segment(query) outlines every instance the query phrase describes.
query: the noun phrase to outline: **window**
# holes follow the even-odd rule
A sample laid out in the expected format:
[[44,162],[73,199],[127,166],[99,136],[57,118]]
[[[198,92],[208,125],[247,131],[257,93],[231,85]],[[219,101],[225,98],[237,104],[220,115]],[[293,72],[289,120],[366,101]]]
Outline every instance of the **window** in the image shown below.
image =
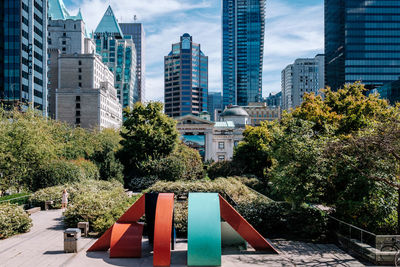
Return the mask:
[[76,124],[80,124],[81,123],[80,118],[76,118]]
[[[63,36],[66,37],[66,33],[64,31]],[[64,26],[65,28],[65,25]]]
[[224,149],[225,147],[225,146],[224,142],[218,142],[218,148],[220,149]]
[[78,72],[81,73],[82,71],[81,67],[80,69],[79,67]]
[[66,51],[66,47],[62,47],[62,51],[65,52]]
[[80,103],[76,103],[76,109],[80,109]]
[[80,110],[77,110],[76,112],[76,116],[80,116],[81,114],[80,115]]
[[66,40],[62,41],[62,45],[66,45],[66,41],[64,41]]
[[79,59],[78,65],[82,65],[82,61],[80,60]]
[[82,87],[82,83],[80,81],[78,85],[80,87]]
[[81,74],[80,76],[79,74],[78,79],[81,80],[82,78]]
[[80,101],[80,96],[76,96],[76,101]]
[[223,155],[218,155],[218,161],[224,161],[225,160],[225,156]]

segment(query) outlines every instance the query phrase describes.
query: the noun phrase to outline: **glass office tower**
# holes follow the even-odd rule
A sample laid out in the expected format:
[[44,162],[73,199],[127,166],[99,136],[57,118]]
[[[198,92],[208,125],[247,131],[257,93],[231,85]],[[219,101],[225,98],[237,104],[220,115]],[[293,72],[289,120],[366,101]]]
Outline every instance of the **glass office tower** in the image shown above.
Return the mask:
[[2,0],[0,3],[0,21],[1,25],[0,36],[0,102],[7,106],[19,105],[23,108],[30,106],[43,112],[43,115],[47,115],[47,81],[46,77],[47,51],[47,0]]
[[222,97],[221,92],[209,92],[208,95],[208,104],[207,102],[208,108],[208,112],[210,115],[211,121],[215,121],[215,118],[216,110],[222,110]]
[[378,0],[380,1],[360,0],[325,0],[325,49],[326,61],[325,65],[326,77],[326,85],[336,89],[340,88],[346,83],[353,83],[360,80],[369,90],[398,79],[400,75],[400,1]]
[[263,61],[264,39],[265,15],[265,0],[222,0],[222,7],[222,48],[223,105],[224,107],[230,104],[246,106],[250,102],[256,102],[261,101],[262,95],[262,73]]
[[202,110],[207,110],[208,82],[208,57],[204,55],[200,48],[200,44],[192,42],[192,37],[187,32],[181,36],[180,42],[172,45],[172,50],[164,59],[165,80],[164,85],[165,95],[165,113],[172,117],[177,117],[189,114],[194,114],[199,115]]
[[136,81],[136,48],[131,36],[127,35],[124,35],[110,6],[109,6],[97,27],[94,33],[94,37],[96,44],[96,51],[102,58],[103,63],[105,63],[114,74],[114,85],[117,90],[117,94],[123,108],[129,107],[132,108],[134,103],[139,102],[139,94]]
[[132,36],[133,42],[135,43],[136,51],[136,60],[137,64],[136,71],[136,79],[139,97],[139,101],[144,102],[145,100],[145,42],[145,34],[142,23],[119,23],[119,24],[124,35],[128,35]]

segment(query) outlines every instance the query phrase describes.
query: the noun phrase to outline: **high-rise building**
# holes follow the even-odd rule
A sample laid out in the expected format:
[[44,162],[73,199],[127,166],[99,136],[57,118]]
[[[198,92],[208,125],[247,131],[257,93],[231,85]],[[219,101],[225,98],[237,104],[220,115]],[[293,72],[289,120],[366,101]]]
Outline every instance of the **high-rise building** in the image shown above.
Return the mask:
[[[48,17],[48,34],[47,38],[48,46],[48,70],[47,74],[48,78],[48,113],[51,118],[56,118],[56,106],[55,95],[58,85],[59,73],[59,63],[58,59],[60,55],[85,54],[91,54],[95,52],[95,42],[88,36],[86,29],[80,10],[76,16],[70,15],[62,0],[49,0],[48,3],[49,8]],[[74,80],[78,86],[78,76],[76,76]]]
[[276,94],[270,93],[268,97],[263,98],[263,102],[264,102],[268,105],[266,106],[275,107],[280,107],[282,102],[282,91],[278,92],[280,93],[274,93]]
[[165,113],[172,117],[176,117],[191,114],[199,115],[202,110],[207,110],[208,82],[208,57],[204,55],[200,48],[200,44],[194,43],[191,37],[187,32],[180,37],[180,42],[172,45],[172,50],[164,59],[165,80],[164,84],[165,94]]
[[208,112],[212,121],[215,121],[216,119],[216,110],[222,110],[222,97],[221,92],[209,92],[208,95],[208,103],[207,101]]
[[222,24],[223,28],[222,41],[222,48],[223,106],[225,107],[231,104],[245,106],[250,102],[256,102],[261,101],[262,93],[262,78],[263,62],[264,40],[265,14],[265,4],[266,0],[222,0]]
[[124,35],[128,35],[132,36],[133,42],[135,43],[136,51],[136,80],[138,89],[139,101],[144,102],[145,100],[145,32],[142,23],[121,23],[119,24]]
[[360,80],[367,88],[372,89],[392,81],[397,80],[400,75],[400,6],[398,1],[378,0],[380,1],[358,0],[325,0],[325,44],[326,66],[326,85],[331,87],[336,90],[341,87],[346,83],[353,83]]
[[124,35],[110,6],[109,6],[97,27],[94,33],[94,37],[96,44],[96,52],[101,56],[103,61],[114,74],[114,85],[123,108],[132,107],[135,102],[139,101],[139,94],[136,79],[136,48],[131,36],[127,35]]
[[23,107],[32,107],[43,112],[43,115],[47,115],[47,81],[46,77],[47,61],[47,1],[43,0],[2,0],[0,3],[0,20],[1,24],[0,37],[0,103],[13,106],[19,104]]
[[320,89],[324,89],[324,55],[319,54],[314,58],[297,59],[293,64],[289,65],[282,71],[281,76],[282,102],[282,110],[288,110],[301,105],[304,93],[311,93],[320,94]]
[[85,128],[95,128],[99,129],[110,128],[119,129],[122,124],[122,107],[117,96],[117,92],[114,86],[114,75],[102,61],[101,56],[94,54],[60,54],[58,60],[59,69],[58,84],[55,94],[55,101],[56,105],[55,114],[56,119],[67,123]]

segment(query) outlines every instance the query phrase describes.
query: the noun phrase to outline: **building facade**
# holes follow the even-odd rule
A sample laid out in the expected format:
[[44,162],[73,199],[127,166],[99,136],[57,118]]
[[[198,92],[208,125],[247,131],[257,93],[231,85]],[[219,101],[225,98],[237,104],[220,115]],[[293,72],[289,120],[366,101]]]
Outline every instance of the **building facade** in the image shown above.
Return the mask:
[[222,97],[221,92],[209,92],[208,95],[208,99],[207,104],[208,112],[212,121],[217,121],[216,116],[216,112],[217,114],[218,110],[222,110]]
[[145,32],[142,23],[119,23],[119,24],[124,35],[128,35],[132,36],[132,39],[135,45],[136,51],[136,80],[138,91],[138,101],[145,102]]
[[[49,0],[48,25],[48,34],[47,38],[48,48],[48,70],[47,74],[48,78],[48,113],[50,117],[54,119],[56,111],[55,93],[58,85],[59,71],[58,67],[59,65],[58,59],[60,55],[85,54],[91,54],[95,52],[95,43],[87,34],[85,23],[80,12],[75,16],[70,15],[62,0]],[[77,75],[74,79],[78,79]]]
[[353,83],[360,80],[369,89],[379,87],[386,83],[397,80],[400,75],[400,7],[398,1],[394,1],[382,0],[378,1],[358,0],[325,0],[325,44],[326,66],[326,85],[331,87],[335,90],[342,87],[346,83]]
[[268,97],[263,98],[263,103],[264,101],[267,105],[268,106],[273,106],[271,107],[279,106],[280,108],[282,101],[282,90],[281,92],[273,94],[274,93],[270,93]]
[[97,27],[94,33],[94,37],[96,45],[96,52],[101,56],[103,61],[114,74],[114,85],[117,90],[117,94],[123,107],[124,108],[128,107],[132,108],[134,103],[139,102],[139,94],[136,79],[136,48],[131,36],[124,36],[124,35],[110,6],[109,6]]
[[122,107],[117,96],[116,90],[114,87],[114,75],[102,61],[100,56],[95,54],[60,54],[58,61],[59,68],[58,83],[55,95],[56,119],[67,123],[85,128],[96,128],[100,129],[109,128],[119,129],[122,124]]
[[262,80],[263,60],[264,42],[265,20],[265,0],[222,0],[222,80],[223,94],[223,107],[230,105],[236,105],[245,106],[250,102],[256,102],[261,101],[262,95]]
[[281,111],[280,106],[268,106],[267,103],[263,102],[252,102],[247,106],[243,106],[242,108],[249,114],[251,121],[250,125],[254,126],[258,126],[262,124],[260,123],[264,121],[269,121],[280,120],[281,116]]
[[246,126],[250,119],[247,113],[239,107],[235,106],[235,107],[225,109],[222,114],[223,121],[213,122],[195,115],[190,114],[177,118],[177,128],[181,135],[183,142],[190,147],[197,149],[204,160],[221,161],[232,159],[233,155],[234,149],[243,138],[242,134]]
[[287,66],[281,73],[282,106],[283,111],[293,109],[302,104],[304,93],[312,93],[319,94],[321,89],[323,89],[325,84],[324,75],[324,55],[318,55],[314,58],[298,59],[292,64]]
[[33,107],[43,113],[43,115],[47,115],[47,76],[46,78],[47,62],[47,1],[43,0],[3,0],[0,4],[0,21],[1,25],[0,38],[0,102],[7,106],[22,105],[22,107]]
[[180,37],[180,42],[172,45],[172,50],[168,55],[164,57],[164,66],[165,76],[164,85],[165,113],[172,117],[177,117],[189,114],[199,115],[202,110],[207,110],[208,84],[208,58],[201,50],[200,44],[194,43],[190,35],[186,33]]

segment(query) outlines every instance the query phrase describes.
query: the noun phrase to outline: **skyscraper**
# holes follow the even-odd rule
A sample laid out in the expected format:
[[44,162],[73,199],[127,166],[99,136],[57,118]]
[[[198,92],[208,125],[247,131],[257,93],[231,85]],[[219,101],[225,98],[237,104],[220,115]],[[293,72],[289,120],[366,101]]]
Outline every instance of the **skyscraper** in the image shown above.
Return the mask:
[[324,55],[319,54],[314,58],[297,59],[294,63],[289,65],[282,71],[281,76],[282,104],[282,109],[287,110],[295,108],[301,104],[303,100],[303,95],[306,93],[311,93],[320,94],[320,89],[324,89]]
[[207,104],[208,108],[208,112],[210,115],[211,120],[213,121],[215,120],[215,116],[216,110],[221,110],[222,112],[222,97],[221,92],[209,92],[208,95],[208,102]]
[[208,80],[208,57],[204,55],[200,48],[200,44],[192,42],[192,37],[187,32],[180,37],[180,42],[172,45],[172,50],[164,59],[165,81],[164,85],[165,91],[165,113],[172,117],[182,116],[188,114],[194,114],[198,115],[202,110],[207,110]]
[[360,81],[366,85],[366,87],[371,89],[392,81],[397,80],[400,74],[400,6],[398,1],[394,1],[382,0],[378,1],[358,0],[325,0],[325,44],[326,66],[326,84],[334,89],[338,89],[346,83],[352,83],[356,81]]
[[96,44],[96,52],[101,56],[103,61],[114,74],[115,82],[115,87],[123,108],[132,107],[135,102],[139,101],[139,95],[136,80],[136,51],[134,42],[132,41],[132,37],[128,35],[124,35],[110,6],[109,6],[97,27],[94,33],[94,37]]
[[47,81],[46,77],[47,45],[47,1],[43,0],[38,0],[34,1],[28,0],[4,0],[0,2],[0,15],[1,19],[0,42],[0,102],[6,105],[11,105],[20,104],[25,107],[30,106],[42,111],[44,115],[47,115]]
[[145,32],[143,28],[142,23],[121,23],[119,24],[124,35],[128,35],[132,36],[133,42],[135,43],[136,51],[136,61],[137,65],[136,70],[136,79],[138,90],[139,97],[139,101],[145,102]]
[[223,25],[222,48],[223,104],[224,107],[230,104],[246,106],[250,102],[261,101],[262,93],[262,74],[263,62],[264,40],[265,14],[265,0],[222,0],[222,27]]

